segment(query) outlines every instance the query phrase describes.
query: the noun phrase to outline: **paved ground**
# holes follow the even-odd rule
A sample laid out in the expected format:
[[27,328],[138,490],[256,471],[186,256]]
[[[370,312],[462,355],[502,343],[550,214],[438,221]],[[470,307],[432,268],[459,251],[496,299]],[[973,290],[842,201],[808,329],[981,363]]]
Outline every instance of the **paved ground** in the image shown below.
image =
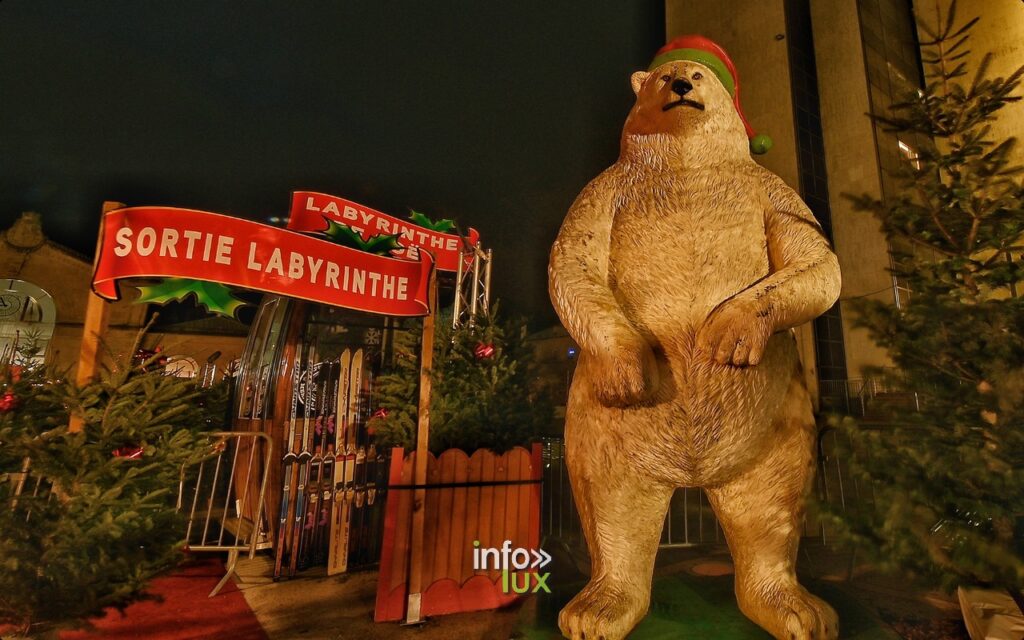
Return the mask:
[[274,583],[268,576],[273,572],[269,556],[258,556],[255,560],[240,562],[239,572],[243,580],[237,584],[271,640],[309,639],[322,640],[350,639],[459,640],[499,640],[512,637],[518,618],[518,607],[494,612],[471,613],[440,617],[415,627],[404,627],[394,623],[376,624],[372,620],[377,574],[374,570],[332,577],[326,576],[324,570],[310,570],[291,580]]
[[[372,623],[377,575],[372,571],[328,578],[322,571],[308,571],[295,579],[274,583],[268,577],[271,567],[267,556],[240,564],[243,581],[237,584],[271,640],[302,638],[321,640],[349,639],[416,640],[553,640],[559,637],[555,621],[559,607],[584,583],[586,566],[562,556],[551,566],[553,595],[538,595],[521,604],[503,610],[438,617],[416,627]],[[848,561],[819,549],[802,550],[801,565],[807,587],[833,604],[840,613],[843,638],[854,640],[896,640],[900,638],[963,639],[957,604],[948,597],[920,592],[896,581],[871,575],[848,575]],[[660,554],[651,614],[630,637],[634,640],[669,639],[764,639],[769,637],[742,616],[736,607],[732,592],[731,564],[725,548],[668,550]]]

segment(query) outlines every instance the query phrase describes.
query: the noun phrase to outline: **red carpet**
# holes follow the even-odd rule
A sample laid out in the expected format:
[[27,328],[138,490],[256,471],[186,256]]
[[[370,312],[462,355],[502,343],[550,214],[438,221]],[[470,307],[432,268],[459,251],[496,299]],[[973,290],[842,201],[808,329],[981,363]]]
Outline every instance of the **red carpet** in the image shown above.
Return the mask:
[[148,640],[200,640],[204,639],[267,640],[267,636],[232,580],[213,598],[206,597],[223,575],[224,567],[220,561],[205,560],[182,568],[171,575],[154,580],[148,592],[163,598],[163,602],[149,601],[138,602],[126,608],[123,616],[115,609],[108,610],[104,616],[90,620],[96,630],[61,632],[60,640],[123,640],[144,638]]

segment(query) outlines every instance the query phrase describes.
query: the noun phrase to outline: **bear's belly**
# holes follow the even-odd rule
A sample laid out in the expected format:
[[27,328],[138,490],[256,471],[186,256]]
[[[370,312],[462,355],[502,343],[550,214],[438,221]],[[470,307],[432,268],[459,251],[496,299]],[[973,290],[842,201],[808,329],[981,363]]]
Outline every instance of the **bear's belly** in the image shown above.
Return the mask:
[[579,407],[596,412],[591,417],[611,425],[622,445],[622,454],[657,477],[679,486],[714,486],[736,477],[768,453],[786,426],[781,420],[789,388],[797,371],[798,357],[794,335],[789,331],[772,335],[763,359],[757,366],[741,368],[718,364],[690,349],[661,353],[657,356],[661,382],[653,402],[620,410],[599,405],[589,382],[605,375],[583,354],[573,381],[569,410]]
[[657,397],[664,418],[664,431],[654,436],[655,452],[663,461],[665,472],[678,474],[677,479],[686,484],[706,486],[723,482],[749,467],[769,451],[781,426],[779,419],[798,360],[794,336],[789,331],[771,336],[762,360],[757,366],[744,368],[718,364],[703,354],[684,349],[668,352],[659,357],[662,385]]
[[746,468],[770,447],[775,422],[797,363],[796,341],[789,332],[772,335],[760,365],[742,368],[718,364],[695,350],[696,334],[714,308],[770,273],[763,218],[765,202],[734,195],[743,192],[734,186],[708,194],[689,192],[660,200],[625,199],[615,218],[608,267],[613,291],[626,317],[653,346],[658,358],[662,385],[652,406],[628,409],[628,426],[645,461],[679,484],[702,485],[716,484]]

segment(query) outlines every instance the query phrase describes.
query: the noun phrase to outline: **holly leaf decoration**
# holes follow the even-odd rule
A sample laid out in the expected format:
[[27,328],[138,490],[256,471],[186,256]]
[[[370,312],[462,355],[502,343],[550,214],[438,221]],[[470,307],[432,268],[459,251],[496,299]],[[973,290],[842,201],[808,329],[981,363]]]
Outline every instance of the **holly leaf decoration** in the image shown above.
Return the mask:
[[413,209],[409,218],[414,224],[439,232],[446,233],[455,227],[454,221],[450,219],[443,219],[435,222],[424,214]]
[[402,248],[398,241],[399,234],[386,235],[379,234],[364,240],[361,235],[346,225],[339,224],[331,220],[327,220],[329,226],[324,232],[327,237],[334,242],[343,246],[379,255],[388,255],[391,251]]
[[138,287],[141,293],[137,303],[146,303],[165,304],[172,301],[181,301],[191,295],[195,296],[197,304],[204,306],[209,312],[226,317],[233,318],[238,309],[249,304],[234,297],[230,289],[221,283],[194,280],[182,278],[167,278],[158,284]]

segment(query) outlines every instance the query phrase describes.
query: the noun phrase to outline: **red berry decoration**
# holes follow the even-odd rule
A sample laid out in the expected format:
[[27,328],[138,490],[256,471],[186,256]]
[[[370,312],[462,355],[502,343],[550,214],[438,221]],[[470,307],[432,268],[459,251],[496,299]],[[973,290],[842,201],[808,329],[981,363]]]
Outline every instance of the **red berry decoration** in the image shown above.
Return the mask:
[[12,391],[6,391],[0,398],[0,412],[6,413],[15,409],[19,405],[19,400]]
[[133,460],[142,458],[143,452],[143,447],[127,446],[116,448],[112,453],[114,457],[131,459]]
[[168,358],[160,355],[163,350],[163,346],[158,346],[151,350],[142,348],[137,350],[133,358],[135,365],[141,365],[149,360],[149,366],[165,367],[168,362]]
[[480,360],[491,358],[495,352],[495,347],[491,344],[485,344],[481,342],[476,345],[474,352],[475,357]]

